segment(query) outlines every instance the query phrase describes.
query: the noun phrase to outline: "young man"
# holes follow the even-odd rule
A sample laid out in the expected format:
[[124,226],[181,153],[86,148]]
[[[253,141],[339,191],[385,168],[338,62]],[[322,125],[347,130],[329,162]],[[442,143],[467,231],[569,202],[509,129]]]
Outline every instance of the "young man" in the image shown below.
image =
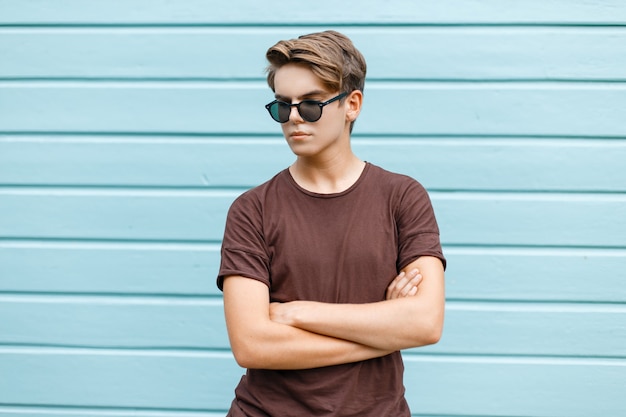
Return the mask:
[[278,43],[268,50],[268,82],[276,97],[266,107],[273,119],[281,124],[286,141],[297,158],[294,163],[267,182],[241,195],[230,208],[224,237],[218,287],[223,290],[225,315],[232,350],[239,365],[248,369],[236,389],[236,395],[228,415],[234,417],[285,416],[325,416],[394,417],[411,415],[404,397],[402,349],[437,343],[442,332],[444,309],[444,259],[440,245],[438,228],[428,195],[422,186],[411,178],[389,172],[359,159],[350,148],[351,129],[361,109],[366,68],[365,60],[347,37],[332,30]]

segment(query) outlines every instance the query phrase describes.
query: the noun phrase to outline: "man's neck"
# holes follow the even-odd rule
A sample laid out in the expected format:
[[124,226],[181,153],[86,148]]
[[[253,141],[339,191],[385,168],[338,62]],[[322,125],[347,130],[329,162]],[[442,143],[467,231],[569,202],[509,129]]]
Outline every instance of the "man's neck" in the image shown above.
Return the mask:
[[357,156],[350,152],[348,155],[335,157],[323,161],[299,157],[289,169],[291,175],[298,185],[309,191],[322,194],[329,194],[338,193],[346,190],[352,186],[359,178],[365,166],[364,162],[360,160]]

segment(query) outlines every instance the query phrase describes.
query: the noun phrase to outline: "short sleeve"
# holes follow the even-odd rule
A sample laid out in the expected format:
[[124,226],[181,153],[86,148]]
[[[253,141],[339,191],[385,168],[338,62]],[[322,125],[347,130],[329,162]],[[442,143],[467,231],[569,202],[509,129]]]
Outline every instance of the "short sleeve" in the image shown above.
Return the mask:
[[223,290],[224,277],[231,275],[238,275],[258,280],[269,286],[270,282],[268,251],[263,234],[263,221],[261,203],[249,192],[243,194],[234,201],[228,212],[221,252],[221,259],[219,273],[217,279],[218,289]]
[[403,190],[396,212],[396,221],[398,236],[398,271],[421,256],[433,256],[439,258],[442,262],[445,269],[446,261],[442,251],[439,230],[430,198],[427,192],[419,182],[411,180]]

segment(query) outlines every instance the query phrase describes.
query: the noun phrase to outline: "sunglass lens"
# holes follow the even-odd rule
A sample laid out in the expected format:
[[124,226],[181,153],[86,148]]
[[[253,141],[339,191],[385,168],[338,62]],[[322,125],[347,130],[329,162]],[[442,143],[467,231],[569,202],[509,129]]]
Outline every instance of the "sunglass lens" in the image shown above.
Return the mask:
[[277,121],[283,123],[288,120],[289,116],[289,107],[283,103],[279,102],[275,102],[269,108],[272,118]]
[[302,118],[306,121],[310,122],[314,122],[318,120],[321,116],[321,108],[318,104],[318,102],[310,101],[302,101],[299,107],[299,111]]

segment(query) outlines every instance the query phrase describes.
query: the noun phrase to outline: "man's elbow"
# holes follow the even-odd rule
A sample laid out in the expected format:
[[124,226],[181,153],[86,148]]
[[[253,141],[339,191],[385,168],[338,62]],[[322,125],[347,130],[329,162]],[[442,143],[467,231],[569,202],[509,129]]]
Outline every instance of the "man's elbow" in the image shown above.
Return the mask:
[[428,345],[432,345],[438,343],[442,337],[443,329],[443,325],[432,325],[425,333],[423,343],[424,346]]
[[262,355],[262,350],[260,344],[249,341],[231,341],[231,350],[235,359],[235,360],[240,367],[248,369],[253,369],[266,368],[266,361]]
[[415,331],[414,347],[424,346],[431,345],[435,344],[439,342],[442,336],[443,330],[443,319],[436,318],[429,321],[423,326]]
[[230,348],[232,352],[235,360],[238,365],[243,368],[249,369],[254,368],[253,364],[254,360],[249,354],[242,349],[233,347]]
[[255,353],[247,349],[232,349],[233,355],[238,365],[243,368],[250,369],[255,369],[268,368],[267,364],[264,365],[264,362],[257,353]]

